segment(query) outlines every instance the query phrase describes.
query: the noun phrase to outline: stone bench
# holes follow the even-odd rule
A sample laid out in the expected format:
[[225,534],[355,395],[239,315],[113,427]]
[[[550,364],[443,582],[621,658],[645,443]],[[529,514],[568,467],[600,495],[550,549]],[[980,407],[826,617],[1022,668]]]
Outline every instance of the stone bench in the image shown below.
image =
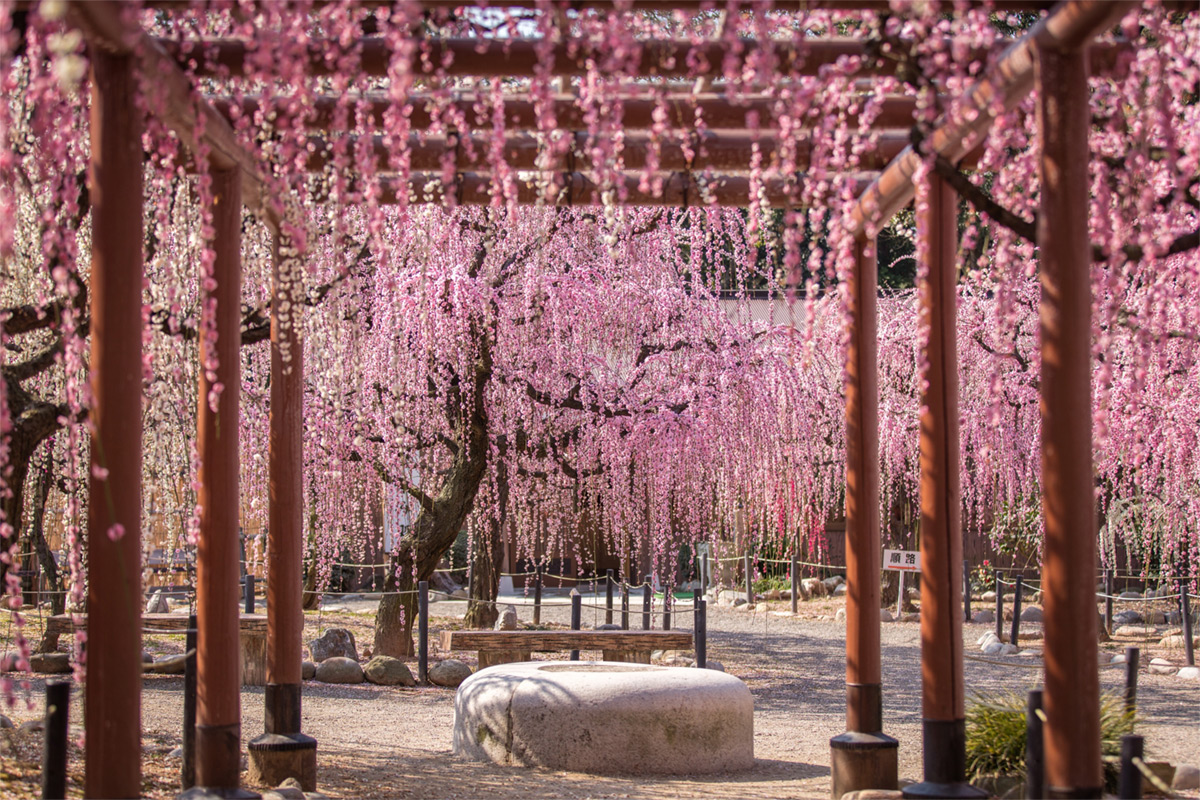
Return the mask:
[[[241,659],[242,686],[265,686],[266,668],[266,645],[267,617],[263,615],[240,614],[239,619],[239,648]],[[188,627],[189,617],[185,614],[146,613],[142,615],[143,633],[185,634]],[[42,641],[37,652],[53,652],[57,650],[59,635],[72,633],[76,629],[70,614],[47,617]],[[80,615],[80,625],[86,628],[87,615]]]
[[480,668],[506,663],[528,661],[532,652],[560,652],[565,650],[600,651],[607,662],[625,662],[649,664],[652,650],[687,650],[692,648],[692,633],[684,631],[658,631],[600,630],[574,631],[469,631],[442,631],[440,644],[443,651],[466,650],[477,650]]
[[475,673],[460,685],[456,695],[452,751],[461,758],[510,765],[605,774],[691,774],[743,770],[753,766],[753,698],[740,679],[715,670],[603,662],[531,662],[499,665]]

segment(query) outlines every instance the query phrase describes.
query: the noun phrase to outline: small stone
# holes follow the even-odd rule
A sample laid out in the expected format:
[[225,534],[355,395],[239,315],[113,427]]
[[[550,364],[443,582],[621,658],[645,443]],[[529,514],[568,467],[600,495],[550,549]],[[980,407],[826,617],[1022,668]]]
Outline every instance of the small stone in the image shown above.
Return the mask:
[[1000,640],[993,631],[988,631],[979,637],[976,643],[977,645],[984,646],[991,642]]
[[1119,598],[1124,599],[1141,599],[1142,597],[1141,593],[1134,591],[1124,591],[1119,594]]
[[507,631],[517,630],[519,621],[516,607],[512,605],[506,605],[498,618],[494,630]]
[[705,668],[721,672],[725,672],[726,671],[724,666],[721,662],[711,659],[706,660],[706,664]]
[[848,585],[844,583],[839,583],[832,593],[835,597],[845,596],[848,592]]
[[595,630],[622,630],[621,625],[614,623],[606,623],[595,626]]
[[54,653],[35,653],[30,656],[29,661],[31,671],[36,673],[53,674],[64,674],[72,671],[69,654],[53,652]]
[[289,787],[281,787],[263,792],[261,796],[263,800],[306,800],[306,795],[301,789]]
[[834,577],[824,579],[821,583],[824,587],[826,594],[831,594],[835,591],[839,584],[839,583]]
[[1150,661],[1149,670],[1152,674],[1169,675],[1174,675],[1178,668],[1165,659],[1159,658],[1155,658]]
[[663,659],[662,663],[667,666],[682,667],[690,667],[694,665],[694,660],[688,657],[681,655],[673,655]]
[[1022,622],[1041,623],[1043,620],[1043,613],[1042,609],[1036,606],[1029,606],[1022,611],[1020,618]]
[[847,615],[845,608],[840,608],[842,609],[838,609],[835,615],[835,621],[839,623],[845,623]]
[[[1184,649],[1186,642],[1185,638],[1181,633],[1164,636],[1160,641],[1160,645],[1164,647],[1178,649]],[[1196,637],[1193,642],[1193,648],[1200,647],[1200,637]]]
[[1156,629],[1153,627],[1133,625],[1122,625],[1114,630],[1113,635],[1125,637],[1142,637],[1151,636],[1157,633]]
[[468,594],[466,589],[462,588],[459,588],[450,593],[451,599],[468,599]]
[[392,657],[379,655],[371,659],[362,670],[367,680],[375,684],[389,686],[401,685],[411,687],[417,684],[408,667],[403,661]]
[[317,664],[315,675],[316,680],[327,683],[342,684],[356,684],[363,683],[365,679],[363,670],[357,661],[344,657],[336,656],[323,660]]
[[356,661],[358,660],[358,654],[353,634],[345,628],[329,628],[322,636],[309,643],[309,648],[313,661],[319,663],[331,658],[337,657],[346,658]]
[[155,661],[153,655],[148,652],[144,650],[142,653],[142,660],[143,664],[151,664]]
[[781,595],[781,591],[778,589],[772,589],[766,593],[765,600],[770,601],[777,601],[782,599]]
[[279,784],[277,788],[284,789],[292,789],[303,790],[303,786],[297,778],[293,777],[288,777]]
[[1171,789],[1176,790],[1188,790],[1200,788],[1200,767],[1194,765],[1182,764],[1176,766],[1176,770]]
[[1191,680],[1200,680],[1200,667],[1192,666],[1182,668],[1178,671],[1177,676],[1178,677]]
[[170,612],[169,604],[163,596],[161,591],[154,591],[150,597],[145,608],[145,613],[150,614],[161,614]]
[[845,584],[846,580],[844,576],[837,574],[838,575],[831,576],[830,580],[835,581],[839,585]]
[[462,661],[455,659],[445,659],[431,666],[428,674],[430,682],[439,686],[454,688],[458,686],[468,677],[472,674],[471,668]]
[[306,660],[302,662],[302,680],[310,680],[314,678],[316,673],[316,663]]
[[176,675],[184,673],[186,666],[186,655],[180,654],[178,655],[169,655],[160,657],[155,659],[149,670],[159,674],[163,674]]
[[800,584],[801,588],[807,597],[822,597],[826,595],[826,589],[825,585],[821,580],[814,578],[807,578],[802,580]]
[[182,747],[176,747],[167,754],[169,758],[175,758],[182,759],[184,752]]
[[43,719],[36,719],[27,721],[21,724],[16,730],[18,734],[23,734],[40,733],[44,731],[45,724]]
[[899,621],[904,622],[919,622],[920,618],[920,614],[917,612],[907,612],[900,615]]
[[991,641],[981,647],[981,651],[986,655],[1000,655],[1006,645],[1004,643],[997,641]]
[[880,622],[890,622],[894,621],[894,617],[889,609],[884,608],[880,610]]
[[6,716],[0,713],[0,729],[11,729],[14,727],[12,721]]
[[1153,665],[1170,665],[1171,663],[1169,660],[1157,657],[1151,659],[1150,664]]
[[1113,614],[1113,618],[1114,626],[1123,625],[1135,625],[1140,624],[1144,621],[1141,613],[1133,609],[1126,609]]
[[1006,643],[1002,645],[1000,652],[1001,655],[1014,655],[1018,653],[1020,649],[1015,645]]
[[996,599],[996,595],[995,591],[990,590],[983,593],[980,599],[985,602],[994,602]]
[[1109,663],[1111,665],[1122,665],[1126,663],[1126,657],[1124,653],[1119,653],[1114,655]]
[[972,616],[972,623],[979,624],[993,623],[995,620],[995,616],[994,611],[987,609],[986,609],[975,612]]
[[733,608],[746,607],[747,610],[751,607],[744,596],[739,595],[733,599],[732,604]]
[[717,597],[717,604],[731,606],[736,605],[739,600],[744,603],[745,599],[744,592],[735,591],[735,590],[726,589],[720,591]]
[[1150,625],[1163,625],[1167,624],[1167,617],[1162,611],[1156,610],[1149,610],[1144,616],[1144,622]]

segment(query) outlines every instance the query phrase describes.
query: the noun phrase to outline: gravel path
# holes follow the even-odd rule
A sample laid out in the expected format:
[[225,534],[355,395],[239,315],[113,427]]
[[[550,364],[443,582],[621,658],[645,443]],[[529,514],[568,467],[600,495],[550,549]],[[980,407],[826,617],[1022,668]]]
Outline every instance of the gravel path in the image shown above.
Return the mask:
[[[450,753],[454,692],[436,688],[404,690],[367,685],[339,686],[305,683],[303,729],[319,740],[320,789],[331,797],[506,798],[596,797],[737,798],[827,797],[829,789],[829,739],[844,730],[844,626],[831,618],[839,602],[805,603],[800,619],[761,609],[753,612],[715,607],[709,609],[709,658],[723,662],[728,671],[744,679],[755,697],[755,769],[741,774],[661,779],[600,777],[542,770],[513,769],[454,760]],[[921,773],[919,632],[912,622],[883,625],[883,675],[885,694],[885,732],[900,740],[900,776],[917,781]],[[1142,672],[1139,689],[1140,730],[1153,757],[1192,763],[1200,760],[1200,683]],[[159,754],[176,740],[181,722],[181,678],[148,676],[143,697],[143,717],[147,737]],[[969,692],[1029,688],[1041,682],[1040,659],[1006,657],[1001,665],[967,660],[964,679]],[[243,689],[244,739],[262,731],[262,688]],[[1103,667],[1102,687],[1119,690],[1123,684],[1122,667]],[[542,622],[567,623],[570,610],[564,606],[546,606]],[[324,625],[344,620],[368,626],[370,615],[324,615]],[[965,625],[964,638],[969,646],[991,626]],[[40,704],[33,712],[19,707],[10,714],[17,722],[40,715]],[[678,614],[676,627],[690,628],[691,613]],[[585,627],[594,622],[595,612],[585,609]],[[448,604],[438,603],[433,614],[451,610]],[[1116,653],[1121,644],[1105,645]]]

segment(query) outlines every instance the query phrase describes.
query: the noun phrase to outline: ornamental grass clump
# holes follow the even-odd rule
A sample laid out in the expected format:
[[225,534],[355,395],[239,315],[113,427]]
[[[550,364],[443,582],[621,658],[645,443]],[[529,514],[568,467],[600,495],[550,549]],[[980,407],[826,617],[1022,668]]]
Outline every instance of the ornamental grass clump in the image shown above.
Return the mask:
[[[968,778],[972,781],[998,776],[1023,775],[1025,771],[1026,729],[1026,693],[1011,690],[1000,692],[977,693],[971,699],[966,712],[966,753]],[[1121,737],[1134,731],[1136,715],[1125,710],[1123,698],[1119,694],[1105,693],[1101,697],[1100,720],[1106,785],[1115,786],[1119,765],[1114,757],[1119,755]]]

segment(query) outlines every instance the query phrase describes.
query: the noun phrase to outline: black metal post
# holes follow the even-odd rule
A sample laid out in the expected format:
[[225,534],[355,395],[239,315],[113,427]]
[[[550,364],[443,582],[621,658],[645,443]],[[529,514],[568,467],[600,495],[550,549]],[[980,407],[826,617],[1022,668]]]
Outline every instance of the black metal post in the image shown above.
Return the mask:
[[751,556],[748,551],[744,556],[745,587],[746,597],[746,601],[748,605],[753,605],[754,601],[754,596],[752,586],[752,575]]
[[662,629],[665,631],[671,630],[671,625],[672,603],[673,597],[669,586],[664,586],[663,615],[663,625]]
[[995,611],[995,632],[997,639],[1003,641],[1003,610],[1004,606],[1003,595],[1003,586],[1001,582],[1000,572],[997,570],[994,577]]
[[1193,637],[1193,624],[1188,590],[1186,582],[1180,582],[1179,586],[1181,607],[1181,612],[1186,660],[1187,666],[1195,666],[1194,642]]
[[695,610],[694,637],[696,664],[698,668],[705,668],[707,663],[707,639],[706,610],[707,600],[702,597],[697,603]]
[[964,622],[971,622],[971,586],[969,564],[969,560],[963,559],[963,593],[964,615]]
[[1113,600],[1115,588],[1115,582],[1113,570],[1111,568],[1105,570],[1105,623],[1107,633],[1111,636],[1114,630],[1113,619]]
[[60,800],[66,797],[68,721],[71,683],[66,680],[47,683],[45,688],[46,694],[45,703],[42,792],[42,798]]
[[418,581],[418,681],[423,684],[428,683],[428,658],[429,588],[428,581]]
[[535,565],[534,584],[534,601],[533,620],[534,624],[540,624],[541,620],[542,592],[542,578],[540,565]]
[[248,572],[245,577],[244,592],[244,609],[246,614],[255,614],[255,576]]
[[609,569],[606,574],[606,601],[605,624],[612,624],[613,620],[614,600],[613,596],[614,582],[614,574],[613,570]]
[[1124,693],[1126,714],[1133,714],[1136,710],[1136,702],[1140,649],[1134,645],[1125,648],[1125,688]]
[[791,559],[791,571],[790,575],[791,591],[790,602],[791,600],[791,613],[795,616],[798,612],[799,579],[798,572],[799,567],[797,555],[793,552]]
[[644,577],[643,594],[642,630],[651,630],[652,625],[651,620],[652,594],[652,585],[651,587],[652,576],[648,575]]
[[1142,796],[1142,788],[1143,778],[1140,770],[1133,759],[1142,759],[1144,752],[1144,741],[1141,735],[1123,735],[1121,739],[1120,770],[1117,796],[1123,800],[1139,800]]
[[181,746],[183,753],[181,769],[181,788],[186,791],[195,785],[195,738],[196,716],[197,674],[196,650],[197,646],[197,617],[193,613],[189,618],[185,641],[186,654],[185,659],[184,688],[183,731]]
[[1043,705],[1043,692],[1039,689],[1029,691],[1027,696],[1026,719],[1026,781],[1025,798],[1041,798],[1046,796],[1045,787],[1043,725],[1040,715]]
[[[581,597],[579,593],[576,589],[572,589],[571,594],[571,629],[577,631],[581,629]],[[580,658],[580,651],[574,649],[570,651],[570,661],[578,661]]]
[[709,571],[709,554],[706,552],[702,554],[701,565],[701,571],[700,592],[702,596],[706,596],[708,587]]
[[629,629],[629,616],[630,598],[629,587],[627,583],[623,582],[621,589],[621,627],[624,631]]
[[1022,606],[1023,584],[1023,575],[1017,575],[1015,582],[1015,588],[1013,612],[1013,616],[1011,628],[1011,638],[1010,642],[1014,645],[1018,644],[1019,638],[1020,618]]

